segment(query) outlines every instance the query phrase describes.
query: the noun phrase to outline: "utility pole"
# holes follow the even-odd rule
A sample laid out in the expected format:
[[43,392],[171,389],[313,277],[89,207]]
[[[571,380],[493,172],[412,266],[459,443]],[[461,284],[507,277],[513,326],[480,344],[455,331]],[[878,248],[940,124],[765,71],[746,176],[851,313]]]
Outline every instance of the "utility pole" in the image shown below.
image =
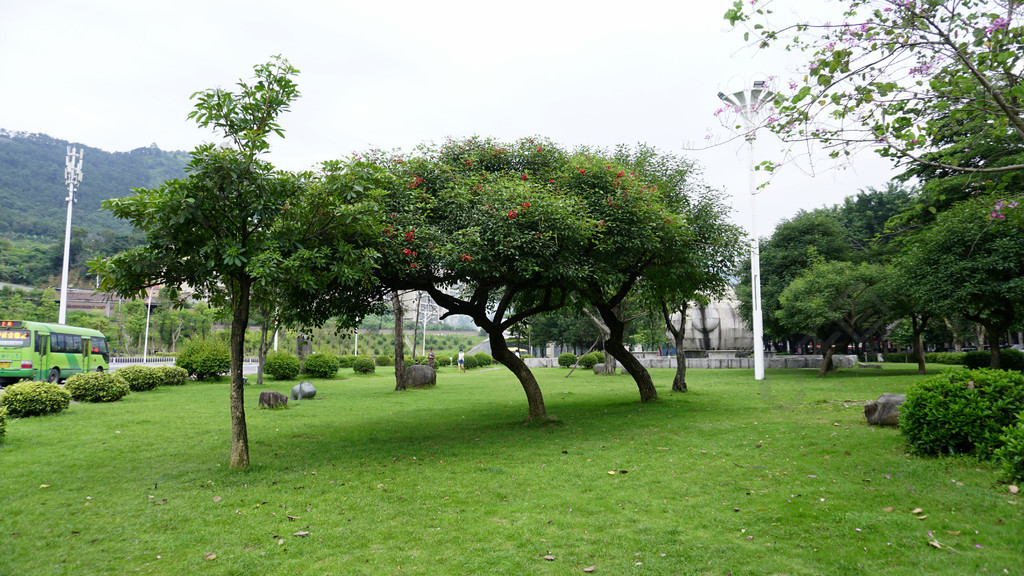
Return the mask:
[[65,182],[68,187],[67,206],[66,228],[63,259],[61,289],[58,324],[66,324],[66,315],[68,295],[68,283],[72,214],[72,206],[77,200],[75,196],[76,189],[82,180],[82,160],[84,152],[84,148],[80,150],[68,145],[67,150],[65,174]]

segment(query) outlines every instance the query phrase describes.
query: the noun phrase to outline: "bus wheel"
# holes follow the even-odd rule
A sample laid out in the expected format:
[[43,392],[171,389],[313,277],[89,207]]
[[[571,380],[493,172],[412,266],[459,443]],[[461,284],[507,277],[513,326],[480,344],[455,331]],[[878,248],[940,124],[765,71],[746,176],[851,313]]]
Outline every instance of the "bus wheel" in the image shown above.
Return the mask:
[[47,381],[51,383],[59,383],[60,377],[60,372],[59,368],[52,368]]
[[101,366],[100,366],[96,368],[96,372],[102,373],[103,371],[104,373],[104,368]]

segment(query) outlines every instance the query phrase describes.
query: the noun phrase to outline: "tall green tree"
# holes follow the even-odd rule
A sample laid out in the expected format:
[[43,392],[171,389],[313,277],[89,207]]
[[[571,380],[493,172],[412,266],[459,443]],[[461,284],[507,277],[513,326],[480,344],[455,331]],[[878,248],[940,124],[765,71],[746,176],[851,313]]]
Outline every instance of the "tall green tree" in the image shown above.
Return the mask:
[[[363,207],[364,191],[348,184],[339,165],[325,165],[321,172],[293,174],[277,170],[262,157],[269,150],[271,135],[284,136],[278,118],[300,94],[293,78],[299,73],[285,58],[277,57],[254,67],[253,82],[239,81],[237,93],[214,88],[193,94],[196,109],[188,115],[201,127],[212,128],[229,143],[224,146],[205,144],[192,151],[187,178],[168,181],[156,189],[137,189],[132,197],[106,201],[103,206],[145,233],[145,245],[90,264],[102,277],[102,288],[124,296],[136,296],[147,286],[164,285],[172,293],[188,284],[197,295],[225,305],[230,313],[231,384],[230,389],[231,438],[230,467],[243,469],[249,465],[248,435],[245,418],[242,360],[254,286],[259,280],[272,280],[284,286],[284,302],[308,317],[318,317],[331,306],[320,301],[325,292],[334,295],[363,282],[371,266],[366,250],[355,244],[369,239],[371,207]],[[357,291],[349,301],[361,301]]]
[[775,315],[789,331],[815,335],[822,347],[823,359],[819,377],[823,377],[833,369],[832,356],[855,341],[880,334],[888,321],[889,309],[878,290],[885,277],[885,268],[878,264],[829,261],[814,256],[812,265],[791,282],[779,297],[780,308]]
[[959,203],[938,215],[935,222],[908,240],[903,254],[904,268],[917,288],[928,300],[928,307],[943,315],[954,317],[960,315],[984,327],[992,349],[992,368],[1000,368],[999,341],[1018,318],[1024,298],[1024,231],[1017,212],[1011,212],[1011,218],[999,218],[994,206],[998,202],[991,197],[981,197]]

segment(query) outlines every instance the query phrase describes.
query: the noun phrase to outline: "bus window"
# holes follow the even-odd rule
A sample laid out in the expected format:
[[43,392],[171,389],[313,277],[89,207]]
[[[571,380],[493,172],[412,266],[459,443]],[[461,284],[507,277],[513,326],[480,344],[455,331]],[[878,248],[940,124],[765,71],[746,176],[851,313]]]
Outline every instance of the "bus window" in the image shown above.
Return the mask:
[[81,336],[77,335],[65,335],[65,344],[66,348],[65,352],[77,354],[83,354],[83,345]]
[[106,339],[102,337],[94,336],[91,340],[91,350],[92,354],[97,354],[102,355],[106,360],[108,357],[108,351]]
[[51,333],[50,338],[50,351],[53,353],[61,353],[65,352],[65,340],[66,336],[64,334],[56,333]]

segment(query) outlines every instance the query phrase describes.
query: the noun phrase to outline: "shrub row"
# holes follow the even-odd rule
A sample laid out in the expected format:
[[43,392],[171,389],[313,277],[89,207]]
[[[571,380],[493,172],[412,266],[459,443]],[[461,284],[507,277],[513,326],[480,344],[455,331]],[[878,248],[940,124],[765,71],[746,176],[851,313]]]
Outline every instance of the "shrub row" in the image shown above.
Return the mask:
[[173,386],[184,385],[188,379],[189,373],[184,368],[177,366],[162,366],[158,367],[148,366],[128,366],[120,369],[116,372],[128,385],[130,390],[134,392],[152,390],[159,386]]
[[950,371],[920,382],[907,391],[907,399],[900,408],[900,428],[913,449],[920,454],[936,455],[947,454],[974,454],[982,458],[996,457],[1009,473],[1020,474],[1024,465],[1022,453],[1018,449],[1024,445],[1024,431],[1016,430],[1022,426],[1021,415],[1024,410],[1024,373],[985,369],[969,370],[960,369]]
[[964,363],[964,357],[966,353],[962,352],[931,352],[925,354],[925,363],[930,364],[963,365]]

